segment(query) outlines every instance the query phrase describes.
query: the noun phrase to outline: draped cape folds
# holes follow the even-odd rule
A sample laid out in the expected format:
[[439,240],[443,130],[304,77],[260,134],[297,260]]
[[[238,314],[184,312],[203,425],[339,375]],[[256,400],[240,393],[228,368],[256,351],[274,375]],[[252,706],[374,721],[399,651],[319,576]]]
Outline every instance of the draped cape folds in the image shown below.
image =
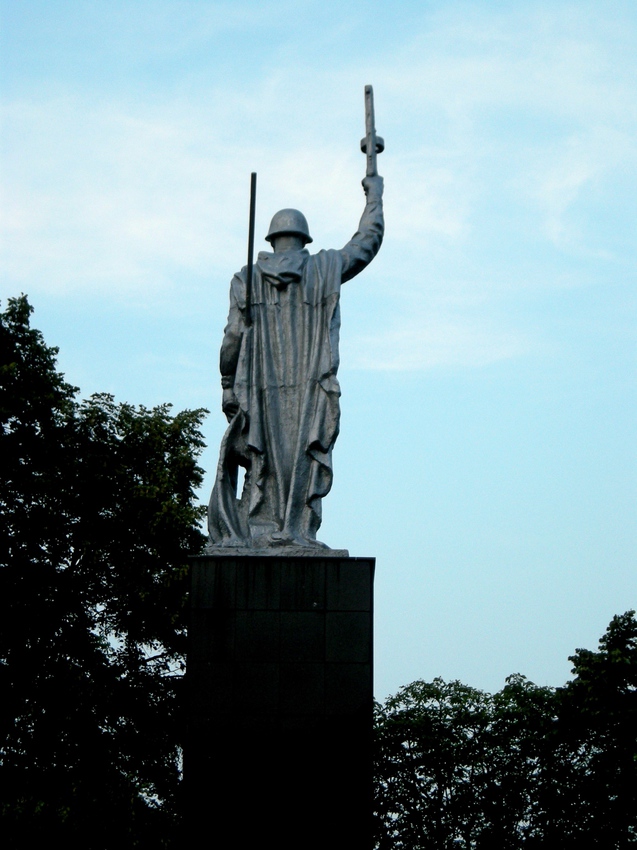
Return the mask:
[[[364,179],[367,201],[357,232],[341,250],[329,250],[310,255],[306,249],[259,253],[253,272],[250,311],[252,322],[246,326],[246,268],[233,277],[230,292],[230,311],[221,350],[220,366],[223,388],[233,390],[238,406],[222,441],[216,480],[209,505],[208,520],[211,548],[247,547],[256,550],[283,546],[328,548],[315,540],[321,520],[321,501],[332,485],[332,450],[339,431],[339,385],[337,380],[340,321],[339,301],[341,284],[357,275],[374,258],[383,240],[382,177]],[[240,468],[245,470],[244,486],[237,493]]]
[[[339,363],[338,347],[340,324],[339,298],[343,272],[343,253],[334,249],[311,255],[305,250],[276,253],[260,252],[253,274],[250,327],[245,326],[246,296],[246,269],[235,275],[231,283],[230,316],[223,343],[228,349],[239,346],[233,389],[240,406],[230,423],[222,442],[216,480],[209,507],[209,531],[212,545],[225,547],[246,546],[259,548],[282,545],[323,546],[315,540],[321,519],[321,498],[329,492],[332,482],[332,449],[339,430],[339,386],[336,376]],[[245,468],[244,492],[237,494],[238,467]]]

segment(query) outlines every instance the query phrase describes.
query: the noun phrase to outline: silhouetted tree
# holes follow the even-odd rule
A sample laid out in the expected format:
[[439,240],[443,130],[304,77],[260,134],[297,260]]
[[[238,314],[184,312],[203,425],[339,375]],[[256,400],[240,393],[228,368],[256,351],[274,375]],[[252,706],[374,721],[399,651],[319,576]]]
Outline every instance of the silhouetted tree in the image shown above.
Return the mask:
[[375,805],[376,847],[406,850],[461,848],[465,850],[531,848],[570,850],[584,846],[620,850],[637,845],[637,622],[632,611],[613,619],[596,652],[578,649],[573,657],[575,678],[561,689],[538,687],[520,675],[510,676],[501,692],[490,695],[457,682],[414,682],[376,708]]
[[534,834],[532,803],[540,771],[548,755],[546,748],[555,724],[554,691],[537,687],[520,676],[513,676],[495,697],[455,681],[413,682],[377,708],[377,843],[378,848],[479,848],[483,847],[514,848]]
[[563,719],[564,733],[573,759],[577,759],[579,783],[570,805],[589,847],[619,850],[637,845],[637,623],[634,610],[613,618],[599,642],[599,650],[595,652],[579,648],[571,658],[575,678],[565,686]]
[[[204,544],[194,492],[203,474],[196,461],[203,444],[199,429],[204,410],[186,411],[173,416],[168,404],[150,410],[118,403],[105,393],[81,402],[56,367],[56,353],[30,325],[31,308],[25,297],[10,300],[0,319],[0,825],[4,846],[13,850],[58,842],[85,850],[168,847],[182,841],[177,825],[180,749],[183,725],[180,703],[185,646],[186,557]],[[574,678],[561,689],[538,687],[520,675],[510,676],[501,692],[491,695],[454,681],[414,682],[376,708],[376,846],[381,850],[581,849],[622,850],[637,845],[637,623],[634,610],[613,619],[595,652],[579,648],[572,657]]]
[[203,473],[195,462],[203,445],[199,429],[204,410],[171,414],[169,404],[150,409],[117,403],[105,393],[79,403],[75,390],[56,369],[57,349],[46,346],[40,332],[30,327],[31,307],[24,296],[10,301],[0,316],[0,680],[1,828],[5,847],[30,847],[43,841],[85,848],[164,847],[169,841],[178,786],[181,725],[178,708],[185,640],[184,600],[187,556],[201,548],[200,516],[194,493]]

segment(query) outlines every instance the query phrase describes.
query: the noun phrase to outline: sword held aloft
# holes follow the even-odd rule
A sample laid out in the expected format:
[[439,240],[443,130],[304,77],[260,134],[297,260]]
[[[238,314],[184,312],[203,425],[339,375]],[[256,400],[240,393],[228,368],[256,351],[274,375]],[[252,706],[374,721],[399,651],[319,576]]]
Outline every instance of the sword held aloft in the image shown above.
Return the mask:
[[366,176],[377,176],[377,154],[382,152],[385,146],[384,141],[381,137],[376,135],[374,109],[373,89],[371,85],[365,85],[365,114],[366,136],[361,140],[360,145],[362,152],[366,154],[367,161]]

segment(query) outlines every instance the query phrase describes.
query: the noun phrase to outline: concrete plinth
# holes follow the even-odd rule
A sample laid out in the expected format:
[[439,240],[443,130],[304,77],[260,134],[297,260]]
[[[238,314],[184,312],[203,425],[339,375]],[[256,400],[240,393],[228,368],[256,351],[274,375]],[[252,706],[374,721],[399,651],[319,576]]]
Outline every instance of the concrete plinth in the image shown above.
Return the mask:
[[191,823],[199,835],[210,835],[210,846],[300,848],[371,850],[372,616],[374,559],[319,557],[202,556],[193,560],[192,575],[190,644],[187,671],[189,697],[188,734],[185,769]]

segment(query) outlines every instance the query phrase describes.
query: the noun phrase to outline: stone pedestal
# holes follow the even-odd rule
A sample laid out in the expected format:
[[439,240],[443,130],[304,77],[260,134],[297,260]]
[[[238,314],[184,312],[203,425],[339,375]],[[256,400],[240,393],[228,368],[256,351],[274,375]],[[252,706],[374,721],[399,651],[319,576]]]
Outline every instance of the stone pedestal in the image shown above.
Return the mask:
[[187,670],[189,700],[187,749],[185,755],[186,794],[191,804],[189,818],[197,834],[210,836],[209,846],[241,848],[272,846],[280,850],[317,848],[335,850],[371,850],[372,614],[374,559],[322,557],[203,556],[193,560],[190,641]]

